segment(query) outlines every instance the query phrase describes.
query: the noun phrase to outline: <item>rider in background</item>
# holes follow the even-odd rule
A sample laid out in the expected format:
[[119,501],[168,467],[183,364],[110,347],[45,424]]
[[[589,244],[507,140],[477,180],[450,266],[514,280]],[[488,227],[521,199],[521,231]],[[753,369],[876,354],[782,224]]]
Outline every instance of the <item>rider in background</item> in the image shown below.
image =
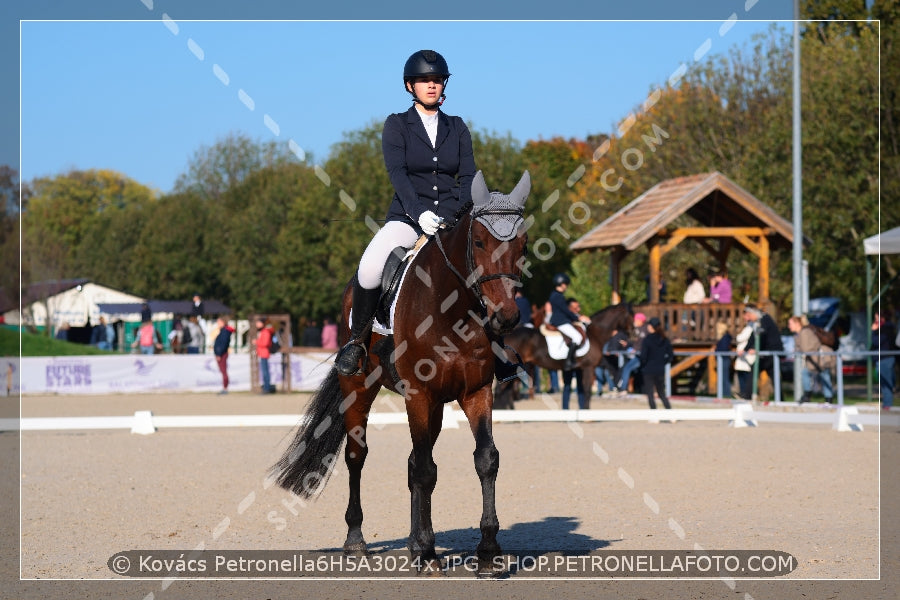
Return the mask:
[[568,356],[565,363],[564,370],[572,370],[575,366],[575,354],[576,350],[584,340],[582,333],[572,324],[578,321],[589,324],[591,319],[586,316],[577,314],[570,310],[565,294],[570,282],[569,277],[563,273],[554,275],[553,282],[555,287],[548,300],[551,309],[550,324],[554,326],[563,334],[570,339]]
[[384,225],[372,239],[363,254],[353,283],[350,340],[338,353],[334,364],[340,374],[349,375],[357,373],[368,342],[367,336],[380,294],[381,275],[389,254],[397,246],[411,248],[423,233],[430,236],[436,232],[443,219],[452,221],[461,208],[471,201],[471,186],[476,170],[470,132],[461,118],[445,114],[440,108],[446,97],[444,93],[450,73],[447,63],[439,53],[431,50],[420,50],[411,55],[404,65],[403,80],[405,89],[412,97],[413,105],[406,112],[391,114],[385,121],[382,136],[383,157],[394,192]]

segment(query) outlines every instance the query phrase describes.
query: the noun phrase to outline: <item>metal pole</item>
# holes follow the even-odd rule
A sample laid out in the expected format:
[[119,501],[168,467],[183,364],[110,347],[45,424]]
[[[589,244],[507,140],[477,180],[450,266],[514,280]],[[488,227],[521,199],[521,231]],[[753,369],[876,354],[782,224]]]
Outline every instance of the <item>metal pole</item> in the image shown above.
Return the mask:
[[[802,168],[801,133],[800,36],[800,17],[799,0],[794,0],[793,57],[793,206],[793,314],[799,317],[802,313],[804,292],[802,275],[803,251],[802,205]],[[797,393],[802,387],[802,383],[800,369],[794,368],[794,395],[796,401]],[[797,358],[795,354],[795,365],[797,365]]]

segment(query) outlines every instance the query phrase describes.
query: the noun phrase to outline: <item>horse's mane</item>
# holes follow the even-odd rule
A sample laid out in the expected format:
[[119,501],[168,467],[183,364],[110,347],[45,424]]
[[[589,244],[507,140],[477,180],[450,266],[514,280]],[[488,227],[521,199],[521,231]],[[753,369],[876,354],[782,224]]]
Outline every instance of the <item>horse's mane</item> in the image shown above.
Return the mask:
[[469,201],[460,208],[454,216],[454,221],[457,222],[464,216],[471,213],[471,211],[474,205],[473,201]]

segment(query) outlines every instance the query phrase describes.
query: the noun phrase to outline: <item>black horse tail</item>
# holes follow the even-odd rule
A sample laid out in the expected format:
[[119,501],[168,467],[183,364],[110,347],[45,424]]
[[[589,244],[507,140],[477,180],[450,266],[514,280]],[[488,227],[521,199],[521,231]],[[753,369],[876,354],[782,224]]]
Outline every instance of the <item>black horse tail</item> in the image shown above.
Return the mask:
[[322,384],[312,397],[305,414],[289,447],[271,470],[280,486],[304,498],[311,498],[324,488],[338,459],[340,451],[346,437],[343,416],[342,394],[336,369],[332,368]]

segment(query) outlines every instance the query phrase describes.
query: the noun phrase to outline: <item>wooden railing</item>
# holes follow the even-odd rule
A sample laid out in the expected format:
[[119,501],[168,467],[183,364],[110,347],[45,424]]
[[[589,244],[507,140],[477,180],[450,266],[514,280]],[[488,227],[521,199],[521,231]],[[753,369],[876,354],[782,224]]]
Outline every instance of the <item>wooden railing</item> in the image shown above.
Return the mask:
[[715,326],[719,322],[724,322],[729,325],[732,336],[742,329],[745,323],[742,317],[744,307],[744,303],[720,304],[713,303],[703,304],[658,303],[641,305],[633,307],[634,313],[643,312],[648,318],[655,317],[659,318],[667,336],[675,343],[714,344],[717,339]]

